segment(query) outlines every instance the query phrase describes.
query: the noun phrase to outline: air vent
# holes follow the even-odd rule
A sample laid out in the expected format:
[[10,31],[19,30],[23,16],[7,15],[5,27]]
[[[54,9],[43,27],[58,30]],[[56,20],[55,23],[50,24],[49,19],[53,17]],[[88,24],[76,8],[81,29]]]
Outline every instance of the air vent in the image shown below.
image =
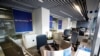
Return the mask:
[[95,10],[95,13],[98,13],[98,10]]
[[93,13],[93,11],[90,11],[90,13]]

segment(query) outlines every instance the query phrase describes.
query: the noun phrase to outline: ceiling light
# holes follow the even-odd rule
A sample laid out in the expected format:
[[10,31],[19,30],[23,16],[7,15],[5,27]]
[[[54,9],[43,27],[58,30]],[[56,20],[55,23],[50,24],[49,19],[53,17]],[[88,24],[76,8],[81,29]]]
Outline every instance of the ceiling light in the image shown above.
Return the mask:
[[8,10],[5,8],[0,8],[2,10]]
[[79,6],[75,4],[74,5],[75,9],[83,16],[83,13],[82,15],[81,10]]
[[49,14],[56,18],[65,18],[56,14],[51,13]]
[[74,7],[78,10],[76,11],[80,11],[78,12],[81,13],[81,10],[79,6],[75,4],[74,3]]
[[62,13],[70,17],[73,17],[67,13],[63,11],[59,11]]
[[45,1],[41,0],[37,0],[42,3]]

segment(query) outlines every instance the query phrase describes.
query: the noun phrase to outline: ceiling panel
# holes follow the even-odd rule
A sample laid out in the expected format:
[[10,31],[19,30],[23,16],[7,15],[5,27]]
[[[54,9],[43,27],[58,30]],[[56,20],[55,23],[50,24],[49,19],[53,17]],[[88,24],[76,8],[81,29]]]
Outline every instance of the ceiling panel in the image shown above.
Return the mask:
[[[97,10],[98,11],[98,7],[100,0],[86,0],[87,2],[87,4],[88,16],[90,19],[93,18],[98,17],[97,16],[98,12],[95,12]],[[93,17],[93,16],[94,16],[95,17]]]
[[[73,6],[73,2],[74,4],[76,0],[43,0],[43,3],[42,3],[37,0],[9,0],[11,1],[7,0],[1,0],[0,3],[1,5],[1,3],[4,4],[4,3],[9,5],[13,5],[10,7],[14,7],[14,8],[18,7],[22,7],[30,10],[31,11],[34,9],[41,8],[39,7],[44,7],[50,10],[51,14],[52,14],[52,13],[62,17],[63,18],[69,17],[73,20],[79,20],[77,21],[84,20],[84,18]],[[87,5],[87,9],[88,11],[92,10],[96,10],[94,9],[97,8],[98,2],[100,0],[86,0]]]
[[100,0],[86,0],[87,2],[87,8],[89,11],[92,10],[96,10],[98,6]]

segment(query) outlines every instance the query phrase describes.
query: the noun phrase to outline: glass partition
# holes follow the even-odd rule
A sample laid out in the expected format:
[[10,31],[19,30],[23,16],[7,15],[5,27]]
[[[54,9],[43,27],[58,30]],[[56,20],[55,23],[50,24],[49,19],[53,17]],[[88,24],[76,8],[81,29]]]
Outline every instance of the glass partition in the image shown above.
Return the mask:
[[13,16],[12,9],[7,7],[1,6],[0,7],[1,8],[3,9],[0,9],[0,36],[5,36],[3,37],[14,34],[14,25]]

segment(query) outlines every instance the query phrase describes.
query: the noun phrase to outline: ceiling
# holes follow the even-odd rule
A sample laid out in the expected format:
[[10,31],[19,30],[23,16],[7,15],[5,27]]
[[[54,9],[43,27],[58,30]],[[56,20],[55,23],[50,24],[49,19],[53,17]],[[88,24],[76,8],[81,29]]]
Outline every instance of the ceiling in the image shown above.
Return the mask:
[[[57,18],[65,18],[70,17],[72,20],[83,21],[87,20],[91,17],[88,18],[88,14],[92,14],[94,15],[93,12],[94,14],[97,9],[98,11],[98,5],[100,1],[98,0],[41,0],[44,2],[40,2],[37,0],[0,0],[0,5],[11,7],[15,9],[20,9],[21,10],[30,12],[35,9],[42,7],[46,8],[50,10],[51,14],[52,15]],[[81,11],[81,13],[79,13],[79,12],[74,6],[74,4],[76,4],[80,7]],[[92,13],[91,12],[92,10]]]

